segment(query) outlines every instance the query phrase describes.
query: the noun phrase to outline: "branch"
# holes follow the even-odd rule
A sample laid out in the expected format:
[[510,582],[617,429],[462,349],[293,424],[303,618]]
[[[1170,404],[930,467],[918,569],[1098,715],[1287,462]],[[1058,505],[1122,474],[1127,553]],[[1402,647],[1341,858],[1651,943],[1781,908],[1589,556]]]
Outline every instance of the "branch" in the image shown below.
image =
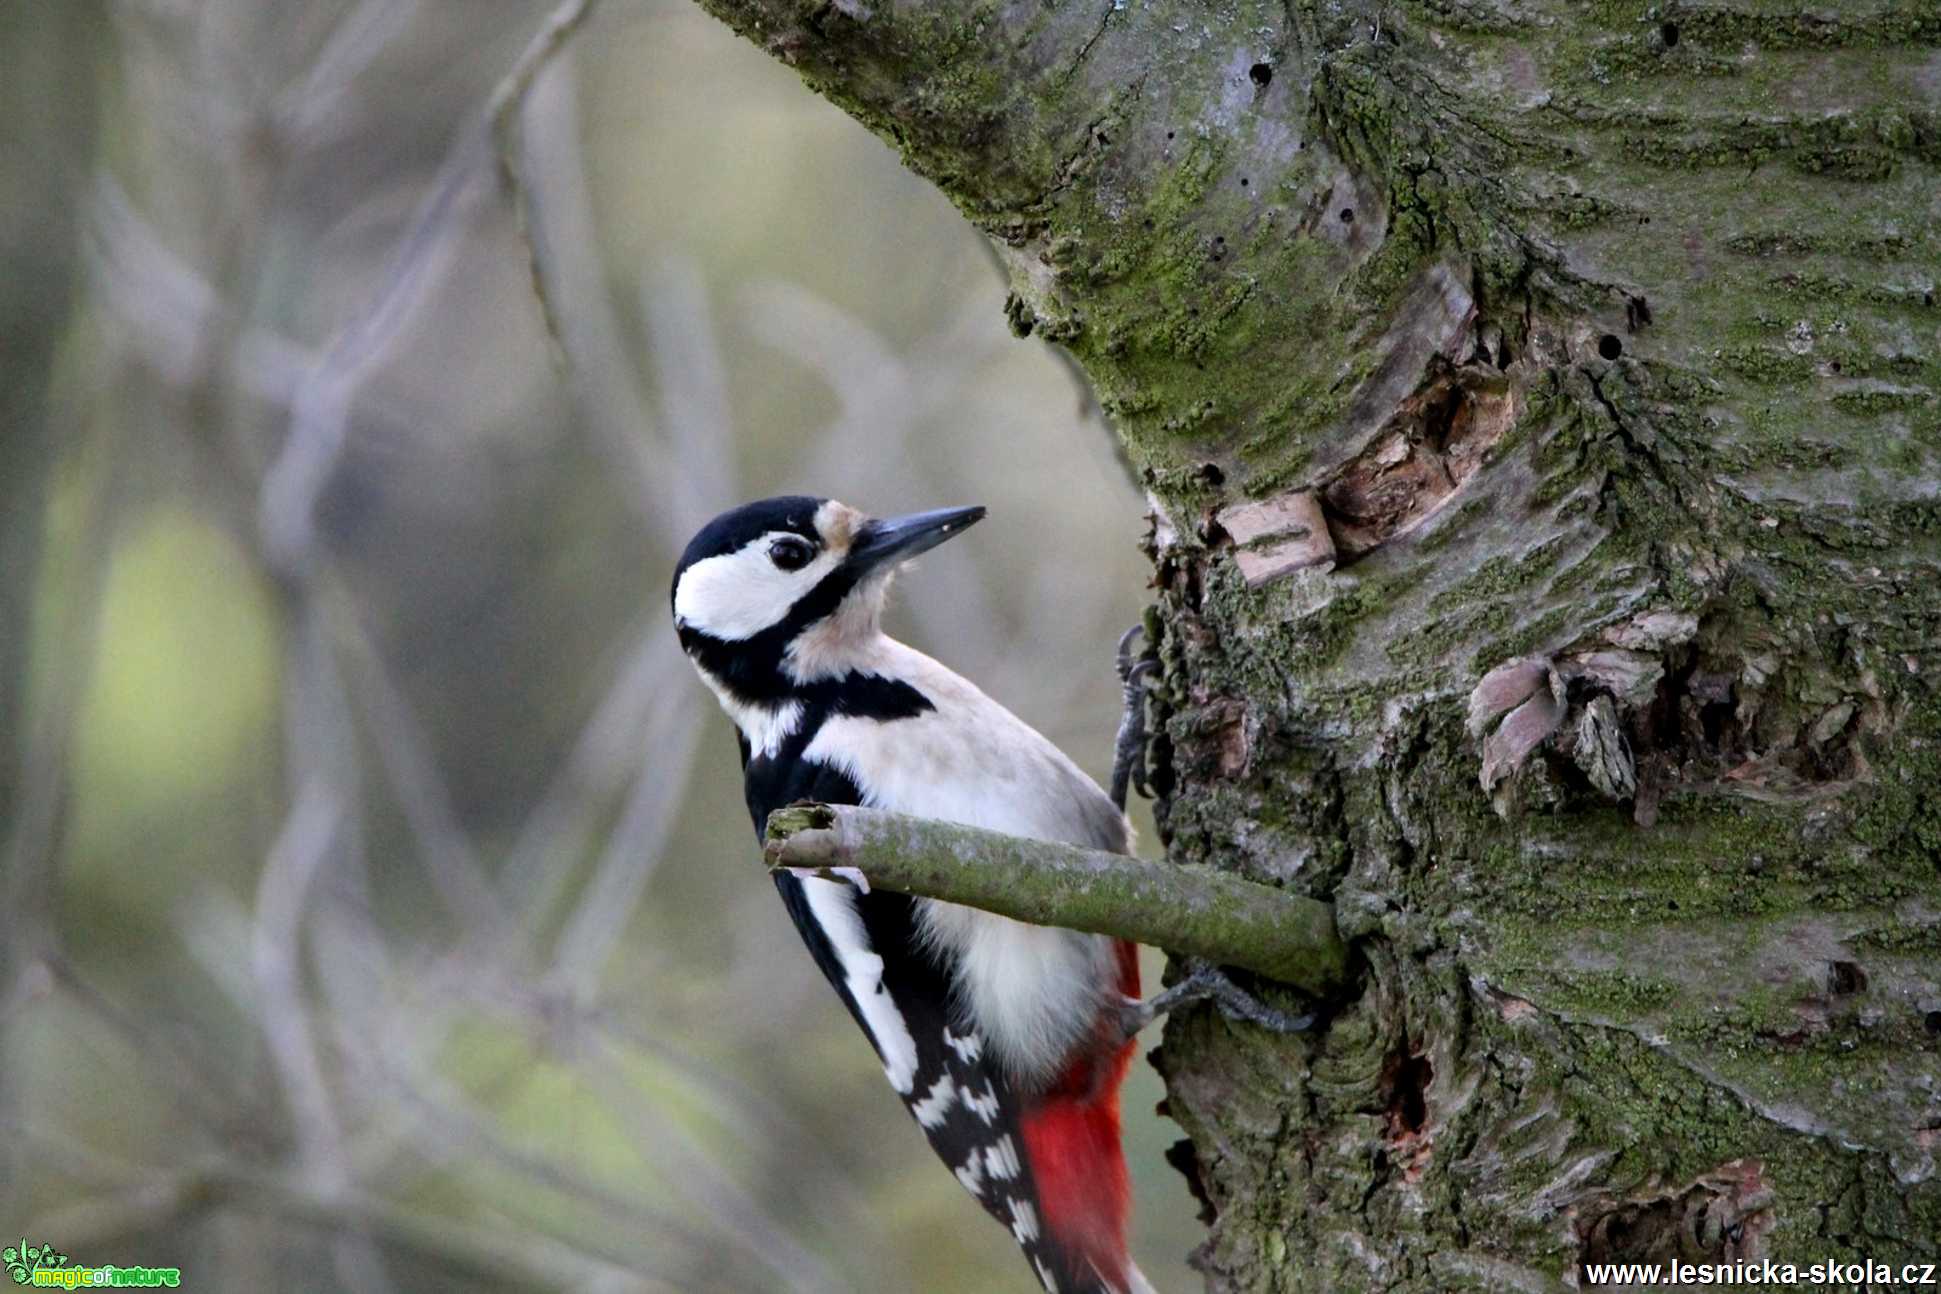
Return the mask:
[[1315,995],[1327,994],[1345,979],[1346,949],[1336,930],[1333,906],[1199,865],[1177,865],[864,808],[812,804],[779,809],[768,818],[764,855],[766,864],[831,876],[853,872],[886,889],[970,906],[1033,923],[1112,935],[1264,974]]

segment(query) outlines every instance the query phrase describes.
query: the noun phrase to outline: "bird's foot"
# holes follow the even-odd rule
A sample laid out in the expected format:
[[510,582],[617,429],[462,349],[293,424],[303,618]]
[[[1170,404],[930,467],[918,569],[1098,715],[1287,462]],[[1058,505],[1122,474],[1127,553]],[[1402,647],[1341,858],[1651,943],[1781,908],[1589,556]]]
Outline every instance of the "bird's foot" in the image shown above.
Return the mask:
[[1137,790],[1142,797],[1150,799],[1152,794],[1146,777],[1145,752],[1148,736],[1146,708],[1147,679],[1159,666],[1158,658],[1152,654],[1138,655],[1134,646],[1143,635],[1143,626],[1136,624],[1120,638],[1116,652],[1116,670],[1122,686],[1123,708],[1116,739],[1110,794],[1114,806],[1123,811],[1126,805],[1128,785]]
[[1122,1008],[1121,1023],[1127,1037],[1135,1035],[1159,1015],[1183,1006],[1210,1001],[1230,1020],[1248,1022],[1278,1033],[1297,1033],[1312,1029],[1318,1016],[1313,1012],[1293,1015],[1269,1006],[1234,983],[1226,973],[1211,964],[1195,958],[1187,960],[1188,974],[1173,986],[1145,1000],[1129,1002]]

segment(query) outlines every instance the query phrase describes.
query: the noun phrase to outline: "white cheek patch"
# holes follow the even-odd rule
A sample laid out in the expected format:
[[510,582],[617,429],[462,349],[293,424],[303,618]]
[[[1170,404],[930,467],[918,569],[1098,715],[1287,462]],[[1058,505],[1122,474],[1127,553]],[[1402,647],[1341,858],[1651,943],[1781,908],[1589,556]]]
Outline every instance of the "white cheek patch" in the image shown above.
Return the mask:
[[759,537],[733,553],[718,555],[695,563],[682,573],[673,603],[676,619],[723,641],[743,641],[782,621],[795,602],[812,590],[840,562],[840,555],[825,549],[804,568],[787,572],[775,566],[767,553],[771,544],[782,532]]

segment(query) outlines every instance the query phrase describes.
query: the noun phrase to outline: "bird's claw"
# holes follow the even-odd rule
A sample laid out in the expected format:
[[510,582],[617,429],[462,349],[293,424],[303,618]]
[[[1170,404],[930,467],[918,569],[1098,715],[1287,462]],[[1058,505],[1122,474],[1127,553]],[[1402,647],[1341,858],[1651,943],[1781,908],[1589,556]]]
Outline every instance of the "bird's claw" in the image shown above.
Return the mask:
[[1143,636],[1144,628],[1143,623],[1135,623],[1123,633],[1117,644],[1115,654],[1117,674],[1123,684],[1128,680],[1137,656],[1134,650],[1134,644]]
[[1123,810],[1126,804],[1128,784],[1144,798],[1153,798],[1147,778],[1144,755],[1148,736],[1145,701],[1148,677],[1160,666],[1156,656],[1136,654],[1134,645],[1143,635],[1143,625],[1135,624],[1122,635],[1116,650],[1116,670],[1122,686],[1123,708],[1115,744],[1111,797],[1116,807]]
[[1238,986],[1219,968],[1198,959],[1189,959],[1187,975],[1171,987],[1146,1000],[1128,1002],[1122,1010],[1121,1023],[1128,1037],[1137,1033],[1159,1015],[1184,1006],[1202,1002],[1212,1002],[1228,1020],[1254,1024],[1278,1033],[1297,1033],[1311,1030],[1318,1019],[1316,1013],[1290,1014],[1269,1006]]

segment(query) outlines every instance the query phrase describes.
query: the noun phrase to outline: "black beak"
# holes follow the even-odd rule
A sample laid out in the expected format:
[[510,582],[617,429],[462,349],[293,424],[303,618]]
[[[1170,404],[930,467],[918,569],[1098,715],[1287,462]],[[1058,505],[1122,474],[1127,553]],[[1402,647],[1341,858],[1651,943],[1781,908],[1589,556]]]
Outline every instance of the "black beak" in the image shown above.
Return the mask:
[[987,509],[980,506],[936,510],[867,522],[861,529],[848,557],[850,568],[865,572],[901,562],[933,548],[984,517]]

